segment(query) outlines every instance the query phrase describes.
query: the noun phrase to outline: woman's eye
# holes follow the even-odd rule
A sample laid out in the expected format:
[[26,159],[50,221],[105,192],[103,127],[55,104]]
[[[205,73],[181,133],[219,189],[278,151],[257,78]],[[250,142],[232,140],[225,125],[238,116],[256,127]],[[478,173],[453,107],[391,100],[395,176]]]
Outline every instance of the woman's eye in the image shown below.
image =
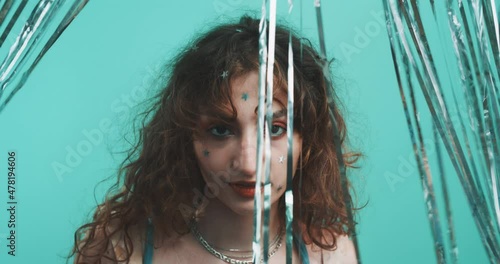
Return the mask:
[[227,136],[231,134],[231,131],[227,128],[223,126],[215,126],[211,128],[210,127],[209,132],[213,135],[218,137],[222,137]]
[[281,136],[285,131],[286,133],[286,128],[283,127],[278,125],[273,125],[271,128],[271,136],[273,137],[277,137]]

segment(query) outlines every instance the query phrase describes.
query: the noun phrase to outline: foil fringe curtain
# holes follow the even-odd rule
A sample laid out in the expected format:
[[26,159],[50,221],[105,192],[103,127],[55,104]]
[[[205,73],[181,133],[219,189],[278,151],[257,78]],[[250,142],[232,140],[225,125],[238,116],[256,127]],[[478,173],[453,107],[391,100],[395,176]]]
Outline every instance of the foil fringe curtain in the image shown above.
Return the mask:
[[[499,202],[500,148],[499,71],[500,67],[498,19],[495,0],[482,0],[460,1],[449,0],[437,2],[431,1],[383,0],[392,55],[402,101],[423,187],[424,197],[435,246],[437,263],[448,263],[448,257],[453,264],[459,261],[458,249],[448,191],[448,179],[454,175],[444,171],[444,162],[439,145],[443,144],[464,192],[482,241],[491,263],[500,262],[500,209]],[[438,172],[431,170],[423,136],[425,123],[420,119],[417,105],[422,95],[433,122],[429,130],[435,134]],[[436,194],[432,184],[432,173],[438,173],[440,178],[445,209],[444,214],[448,239],[444,236],[436,199]],[[424,12],[432,9],[433,20],[427,19]],[[439,34],[439,45],[431,40],[432,35]],[[442,63],[446,65],[444,69],[437,66]],[[461,110],[463,106],[467,107],[464,114]],[[415,94],[419,87],[422,94]],[[450,113],[457,113],[454,117]],[[437,140],[438,134],[441,140]]]
[[23,86],[38,63],[67,27],[85,6],[88,0],[75,0],[71,1],[57,0],[41,0],[37,3],[33,1],[17,1],[7,0],[3,4],[0,10],[0,57],[2,60],[0,67],[0,114],[13,97]]
[[[254,202],[255,209],[254,220],[253,258],[254,262],[262,258],[264,263],[268,263],[267,252],[269,237],[269,222],[270,194],[269,177],[270,173],[269,160],[271,156],[270,147],[269,137],[264,135],[268,135],[272,119],[272,102],[274,53],[275,45],[274,41],[276,24],[276,0],[270,0],[269,29],[267,27],[267,0],[263,0],[262,13],[260,24],[259,59],[259,93],[257,151],[257,173],[256,182],[260,183],[263,176],[265,180],[263,207],[262,205],[260,189],[257,185]],[[287,156],[287,188],[285,192],[286,214],[286,232],[287,264],[292,263],[293,236],[292,224],[293,220],[292,164],[293,134],[293,85],[294,81],[292,43],[290,34],[289,47],[288,83],[287,132],[288,149]],[[326,47],[321,14],[321,0],[314,0],[316,13],[320,47],[320,52],[327,90],[328,101],[332,110],[334,106],[334,95],[331,77],[326,58]],[[341,176],[342,188],[345,196],[349,191],[340,140],[340,136],[333,113],[329,111],[333,126],[333,138],[336,146],[337,158],[339,162],[339,169]],[[354,230],[353,242],[355,246],[358,263],[361,263],[357,238]],[[346,203],[349,207],[347,211],[350,224],[354,221],[350,204]],[[288,0],[288,13],[290,14],[293,8],[293,0]],[[260,251],[260,243],[264,244],[263,259]],[[265,212],[263,221],[260,212]],[[263,234],[263,242],[261,240],[261,227]],[[264,153],[264,165],[261,158]],[[267,92],[265,102],[263,96]],[[302,177],[301,171],[298,176]],[[268,35],[265,33],[269,30]]]

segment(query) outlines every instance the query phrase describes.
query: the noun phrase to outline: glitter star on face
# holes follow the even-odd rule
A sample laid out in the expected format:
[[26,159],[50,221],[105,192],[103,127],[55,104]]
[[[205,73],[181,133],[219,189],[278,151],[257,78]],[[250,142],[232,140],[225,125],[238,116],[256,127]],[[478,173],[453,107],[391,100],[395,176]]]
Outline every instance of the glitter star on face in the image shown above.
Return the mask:
[[248,99],[248,93],[244,92],[246,93],[243,93],[241,98],[245,101],[249,100]]
[[204,150],[203,153],[204,156],[207,157],[208,157],[210,152],[208,150]]
[[282,154],[279,158],[279,162],[278,160],[279,163],[283,163],[285,158],[284,157]]
[[225,79],[227,78],[229,74],[227,70],[223,71],[223,73],[221,75],[222,78]]

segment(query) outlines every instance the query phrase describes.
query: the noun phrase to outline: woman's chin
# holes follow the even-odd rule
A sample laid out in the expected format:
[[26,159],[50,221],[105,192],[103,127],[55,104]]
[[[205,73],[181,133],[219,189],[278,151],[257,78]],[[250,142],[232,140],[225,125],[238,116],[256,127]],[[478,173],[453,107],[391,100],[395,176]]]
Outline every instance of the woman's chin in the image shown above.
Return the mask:
[[[255,208],[253,199],[251,201],[235,204],[226,204],[227,207],[236,214],[238,215],[245,216],[252,216],[253,218],[254,212],[254,208]],[[264,209],[262,205],[262,207],[261,206],[263,212]],[[272,203],[274,208],[275,203]]]

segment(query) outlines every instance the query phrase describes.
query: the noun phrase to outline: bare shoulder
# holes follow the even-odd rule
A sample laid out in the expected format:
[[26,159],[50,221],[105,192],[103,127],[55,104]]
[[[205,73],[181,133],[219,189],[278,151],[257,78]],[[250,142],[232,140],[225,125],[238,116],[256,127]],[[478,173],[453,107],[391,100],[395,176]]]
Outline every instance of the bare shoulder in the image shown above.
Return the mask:
[[336,236],[336,241],[337,245],[336,249],[331,251],[327,250],[323,250],[314,244],[308,245],[308,251],[311,264],[315,263],[338,264],[354,264],[358,263],[357,261],[355,248],[353,243],[349,237],[345,235]]
[[[142,264],[142,253],[144,249],[144,245],[146,229],[146,225],[144,224],[137,225],[131,226],[128,232],[128,235],[132,243],[133,249],[132,254],[128,263],[132,264]],[[121,259],[123,260],[126,256],[125,235],[126,234],[122,231],[112,238],[112,242],[114,246],[117,259]],[[128,262],[119,262],[122,263],[126,263]]]

